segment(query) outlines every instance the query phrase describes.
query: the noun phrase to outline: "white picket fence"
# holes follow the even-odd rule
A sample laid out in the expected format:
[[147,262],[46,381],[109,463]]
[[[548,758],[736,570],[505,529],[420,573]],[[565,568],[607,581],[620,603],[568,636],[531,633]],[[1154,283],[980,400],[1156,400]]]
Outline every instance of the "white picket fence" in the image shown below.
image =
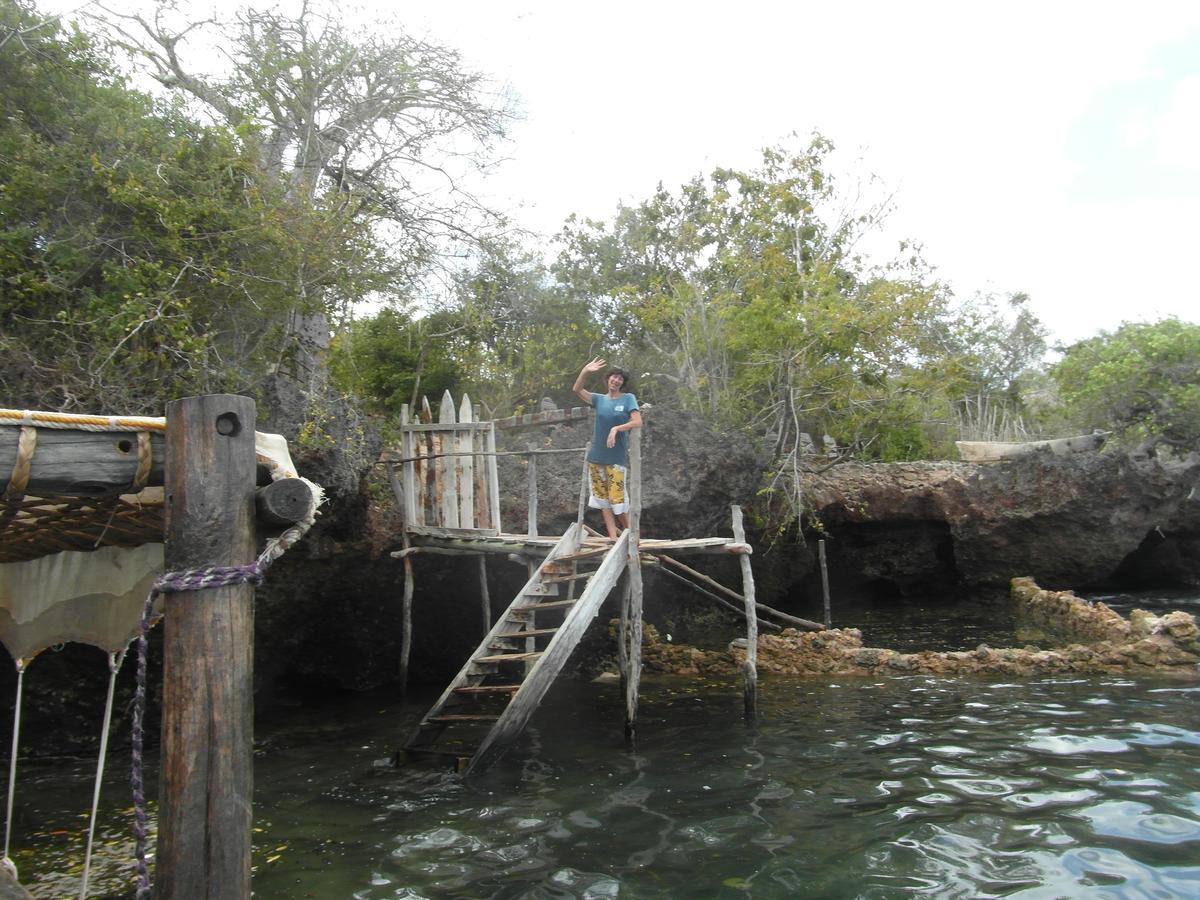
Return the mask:
[[493,421],[480,422],[468,396],[464,395],[456,410],[452,396],[447,390],[443,395],[435,422],[428,398],[422,398],[420,409],[415,411],[404,405],[401,414],[401,443],[400,478],[405,529],[411,533],[449,536],[456,532],[493,535],[500,532],[500,509],[496,457],[495,425]]

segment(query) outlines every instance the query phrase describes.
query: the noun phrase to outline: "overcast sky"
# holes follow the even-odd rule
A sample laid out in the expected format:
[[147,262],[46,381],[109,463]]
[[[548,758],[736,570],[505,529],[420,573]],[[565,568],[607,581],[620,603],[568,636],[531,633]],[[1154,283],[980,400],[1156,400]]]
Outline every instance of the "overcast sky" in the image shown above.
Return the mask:
[[[1070,341],[1130,321],[1174,316],[1200,321],[1200,280],[1195,275],[1200,204],[1200,1],[998,0],[843,0],[839,3],[748,0],[727,3],[608,0],[401,0],[377,6],[415,32],[460,49],[468,65],[491,75],[515,94],[522,116],[503,151],[509,159],[486,184],[486,192],[523,226],[552,235],[571,212],[598,219],[649,196],[660,181],[670,189],[717,166],[753,166],[762,147],[817,130],[836,144],[839,167],[880,179],[894,195],[896,209],[879,249],[890,254],[902,237],[916,240],[957,294],[1026,292],[1057,339]],[[178,0],[203,14],[215,4],[228,13],[237,0]],[[44,0],[43,9],[79,7],[88,0]]]
[[842,162],[879,177],[896,193],[888,248],[901,237],[915,238],[957,293],[1025,291],[1058,339],[1076,339],[1122,322],[1173,315],[1200,322],[1196,213],[1200,212],[1200,2],[914,2],[770,3],[750,0],[722,3],[604,2],[442,2],[398,4],[394,11],[513,88],[525,117],[513,130],[508,162],[491,185],[528,227],[554,232],[569,213],[609,217],[619,201],[638,202],[661,181],[671,188],[717,165],[750,165],[763,146],[817,130],[835,142]]

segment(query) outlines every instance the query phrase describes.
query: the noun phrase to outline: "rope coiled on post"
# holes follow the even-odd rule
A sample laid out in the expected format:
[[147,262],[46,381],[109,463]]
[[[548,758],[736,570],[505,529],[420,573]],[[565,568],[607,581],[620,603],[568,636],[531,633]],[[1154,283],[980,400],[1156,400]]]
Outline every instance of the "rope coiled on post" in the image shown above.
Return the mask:
[[144,720],[147,692],[148,635],[155,623],[154,606],[158,597],[163,594],[203,590],[244,584],[259,585],[263,583],[266,570],[312,527],[321,495],[320,488],[309,482],[312,493],[312,502],[306,516],[279,536],[267,541],[266,546],[253,563],[237,566],[214,566],[162,574],[153,584],[147,596],[137,638],[137,681],[132,714],[132,770],[131,777],[135,819],[134,826],[138,900],[149,898],[151,885],[146,857],[148,837],[148,818],[144,785]]

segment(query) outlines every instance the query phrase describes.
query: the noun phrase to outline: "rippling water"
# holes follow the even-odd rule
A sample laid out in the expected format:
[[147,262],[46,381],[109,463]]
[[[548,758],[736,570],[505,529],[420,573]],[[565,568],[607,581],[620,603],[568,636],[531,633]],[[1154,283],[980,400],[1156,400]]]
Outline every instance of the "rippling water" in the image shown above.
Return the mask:
[[[384,759],[432,697],[415,698],[405,706],[373,698],[307,709],[261,726],[256,772],[255,896],[263,898],[570,897],[1200,897],[1200,686],[1110,678],[1009,683],[911,677],[876,681],[763,679],[759,727],[744,727],[737,683],[666,679],[645,685],[636,752],[622,749],[620,701],[613,687],[578,683],[556,686],[525,739],[491,772],[471,784],[426,767],[390,768]],[[51,822],[39,839],[17,832],[23,878],[40,896],[67,896],[79,865],[61,852],[70,839]],[[23,816],[52,820],[72,781],[61,769],[38,774]],[[112,860],[100,862],[102,888],[128,887],[127,849],[118,835],[126,817],[112,808],[103,825]],[[81,776],[64,826],[79,832],[89,793]],[[115,807],[126,788],[106,788]]]

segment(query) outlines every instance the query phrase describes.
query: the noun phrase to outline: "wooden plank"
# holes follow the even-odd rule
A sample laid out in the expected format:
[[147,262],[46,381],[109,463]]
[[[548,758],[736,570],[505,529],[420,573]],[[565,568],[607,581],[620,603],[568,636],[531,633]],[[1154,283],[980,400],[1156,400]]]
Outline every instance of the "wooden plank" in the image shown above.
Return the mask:
[[[161,898],[250,897],[253,751],[253,586],[242,584],[167,595],[163,647],[163,705],[155,896]],[[247,397],[212,395],[173,401],[167,405],[166,484],[167,503],[166,566],[168,571],[248,564],[254,560],[255,403]]]
[[450,423],[438,422],[412,424],[406,427],[402,426],[401,431],[406,432],[432,433],[449,432],[456,433],[463,430],[485,432],[490,428],[491,422],[470,422],[464,423],[460,421]]
[[[475,527],[498,529],[498,523],[492,520],[490,512],[487,475],[488,459],[484,456],[486,433],[477,429],[471,435],[473,452],[477,455],[473,465],[474,486],[473,491],[475,505],[474,516]],[[478,410],[474,412],[476,424],[478,422]]]
[[556,628],[537,628],[514,631],[501,635],[497,640],[518,639],[534,636],[542,636],[555,634],[560,629]]
[[538,503],[537,480],[537,458],[530,444],[527,449],[531,452],[526,455],[527,469],[527,534],[531,536],[538,536]]
[[[757,690],[757,618],[755,614],[755,586],[749,556],[743,555],[739,557],[743,582],[747,631],[747,645],[746,658],[743,665],[744,687],[744,713],[746,718],[752,721],[756,716]],[[745,536],[742,511],[740,505],[733,505],[731,509],[732,513],[732,527],[736,542],[745,543]]]
[[[563,600],[540,603],[525,604],[513,607],[516,610],[544,610],[564,608],[573,605],[579,601],[572,599]],[[522,596],[532,596],[527,594]]]
[[489,520],[491,527],[498,531],[502,529],[499,494],[499,484],[496,451],[495,428],[491,427],[486,434],[485,443],[487,454],[487,472],[488,486]]
[[[126,492],[135,479],[138,466],[138,434],[133,432],[91,432],[42,428],[37,430],[37,443],[24,493],[28,496],[60,495],[77,496],[104,496]],[[20,427],[5,425],[0,427],[0,496],[6,491],[17,459]],[[152,459],[148,485],[162,486],[164,477],[165,438],[162,431],[149,431]]]
[[485,555],[479,554],[478,559],[478,576],[480,585],[482,626],[482,631],[485,635],[492,629],[491,608]]
[[[460,458],[451,459],[438,459],[433,462],[441,474],[440,496],[441,522],[442,527],[460,528],[458,488],[458,466]],[[455,424],[457,419],[453,400],[448,390],[445,390],[439,408],[439,421],[443,424]],[[440,452],[457,450],[456,431],[437,435],[441,443]]]
[[481,663],[511,662],[531,660],[542,655],[542,651],[523,651],[521,652],[492,654],[477,658],[474,662]]
[[514,693],[520,689],[521,684],[504,684],[502,685],[479,685],[459,687],[454,689],[454,693],[471,695],[476,694],[501,693]]
[[408,529],[412,534],[433,537],[460,538],[484,537],[495,536],[495,532],[491,529],[452,528],[421,525],[419,526],[412,526]]
[[460,426],[472,426],[475,420],[474,410],[469,396],[464,393],[458,414],[460,429],[457,433],[457,448],[460,453],[467,454],[462,457],[459,469],[460,527],[474,528],[478,524],[475,514],[474,441],[475,433],[473,428]]
[[485,768],[495,761],[521,732],[545,695],[550,685],[560,672],[600,607],[601,603],[618,580],[627,560],[630,536],[627,530],[621,536],[572,611],[526,677],[522,690],[516,694],[494,727],[481,744],[465,771],[467,775]]
[[[442,525],[436,510],[436,502],[438,495],[436,483],[437,473],[433,460],[426,460],[419,464],[418,472],[421,473],[419,491],[419,519],[417,524]],[[433,455],[439,450],[435,435],[431,433],[419,433],[414,435],[417,440],[416,455]],[[433,421],[432,409],[427,397],[423,396],[421,402],[420,421],[427,424]]]
[[496,714],[447,714],[429,718],[429,722],[440,723],[469,722],[482,721],[495,721],[500,717]]

